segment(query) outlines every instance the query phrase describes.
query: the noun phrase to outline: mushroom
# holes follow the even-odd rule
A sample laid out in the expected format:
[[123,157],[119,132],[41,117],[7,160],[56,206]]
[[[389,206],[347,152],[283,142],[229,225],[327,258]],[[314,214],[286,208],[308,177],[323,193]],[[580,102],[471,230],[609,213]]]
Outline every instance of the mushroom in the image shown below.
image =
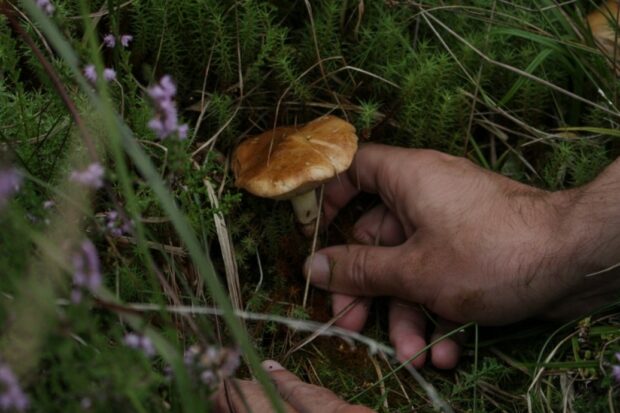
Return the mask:
[[[619,47],[617,34],[619,13],[620,13],[619,6],[616,0],[608,0],[607,2],[589,14],[586,18],[588,25],[590,28],[594,39],[598,47],[612,60],[620,61],[620,57],[616,51]],[[618,69],[616,70],[618,76]]]
[[334,116],[326,115],[300,126],[279,127],[243,141],[235,150],[232,157],[232,167],[235,177],[235,185],[257,196],[279,200],[291,200],[298,222],[307,230],[318,219],[319,209],[314,189],[326,181],[347,169],[350,165],[357,149],[357,139],[354,126],[345,121]]

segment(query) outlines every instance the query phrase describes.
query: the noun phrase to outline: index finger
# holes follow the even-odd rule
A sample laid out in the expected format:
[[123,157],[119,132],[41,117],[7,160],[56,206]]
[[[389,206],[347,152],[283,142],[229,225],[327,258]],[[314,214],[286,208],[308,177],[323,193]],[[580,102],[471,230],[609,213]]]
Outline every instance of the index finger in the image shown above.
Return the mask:
[[402,182],[403,168],[411,163],[411,157],[417,150],[377,144],[366,144],[361,146],[348,170],[340,174],[325,184],[323,209],[325,216],[325,224],[329,223],[337,214],[346,205],[357,195],[362,191],[372,193],[379,194],[384,203],[390,210],[394,210],[399,182]]

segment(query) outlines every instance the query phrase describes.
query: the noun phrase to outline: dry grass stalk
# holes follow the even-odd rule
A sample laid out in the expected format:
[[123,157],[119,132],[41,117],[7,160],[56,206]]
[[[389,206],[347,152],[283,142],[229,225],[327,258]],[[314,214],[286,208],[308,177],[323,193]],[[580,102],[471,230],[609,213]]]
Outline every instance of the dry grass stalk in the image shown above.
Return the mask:
[[[188,255],[187,251],[180,247],[164,244],[159,243],[151,241],[146,241],[146,246],[151,249],[167,253],[173,255],[181,257],[187,257]],[[114,238],[115,242],[130,245],[136,245],[138,241],[135,237],[121,236]]]
[[378,380],[380,384],[380,391],[381,395],[384,400],[383,405],[384,409],[389,412],[389,407],[388,400],[386,394],[386,388],[383,373],[379,364],[373,355],[369,355],[369,358],[376,372]]
[[[235,257],[234,246],[230,238],[225,220],[221,213],[215,212],[213,216],[219,243],[224,263],[227,283],[233,307],[238,310],[242,310],[243,306],[240,288],[239,276],[237,264]],[[213,208],[217,211],[219,208],[219,202],[214,188],[207,178],[204,178],[203,181],[207,190],[210,203]]]

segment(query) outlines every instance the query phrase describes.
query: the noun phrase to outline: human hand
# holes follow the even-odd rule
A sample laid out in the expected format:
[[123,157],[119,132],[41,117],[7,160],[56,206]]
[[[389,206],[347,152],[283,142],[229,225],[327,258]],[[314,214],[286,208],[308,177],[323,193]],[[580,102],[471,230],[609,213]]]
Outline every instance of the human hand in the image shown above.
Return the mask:
[[[284,369],[279,363],[272,361],[264,361],[263,366],[273,381],[285,405],[285,412],[290,413],[298,412],[311,413],[372,413],[372,410],[362,406],[348,404],[329,390],[319,386],[305,383],[292,373]],[[221,387],[215,397],[216,412],[220,413],[233,412],[238,413],[251,411],[246,406],[250,407],[252,413],[274,412],[273,406],[265,394],[261,385],[256,382],[244,380],[236,380]]]
[[[468,160],[433,151],[408,149],[377,145],[366,145],[360,149],[350,169],[326,185],[324,191],[324,220],[328,224],[348,202],[362,191],[379,194],[383,203],[361,216],[354,228],[354,237],[365,245],[345,245],[328,247],[318,251],[306,262],[305,274],[315,286],[333,292],[333,312],[337,314],[359,297],[392,296],[389,318],[391,340],[401,361],[409,359],[426,345],[426,319],[419,304],[441,317],[431,340],[443,335],[458,323],[473,321],[488,325],[506,324],[545,312],[553,307],[554,315],[564,315],[566,308],[576,310],[571,302],[559,302],[570,294],[580,294],[588,267],[578,260],[580,244],[567,217],[571,204],[567,191],[552,193],[531,187],[478,167]],[[447,339],[436,344],[431,350],[432,363],[439,368],[453,368],[458,361],[459,347],[454,341]],[[336,322],[339,326],[357,331],[362,329],[368,313],[368,297],[355,305]],[[425,355],[412,362],[417,366],[424,365]]]

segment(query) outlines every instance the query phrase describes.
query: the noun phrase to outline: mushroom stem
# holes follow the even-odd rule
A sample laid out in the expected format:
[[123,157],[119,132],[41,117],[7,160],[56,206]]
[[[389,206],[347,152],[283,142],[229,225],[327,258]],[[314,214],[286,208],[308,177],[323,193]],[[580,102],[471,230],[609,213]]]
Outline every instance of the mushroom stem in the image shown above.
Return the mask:
[[291,199],[294,211],[298,221],[303,225],[307,225],[313,222],[317,219],[318,215],[318,205],[314,190],[301,194]]

